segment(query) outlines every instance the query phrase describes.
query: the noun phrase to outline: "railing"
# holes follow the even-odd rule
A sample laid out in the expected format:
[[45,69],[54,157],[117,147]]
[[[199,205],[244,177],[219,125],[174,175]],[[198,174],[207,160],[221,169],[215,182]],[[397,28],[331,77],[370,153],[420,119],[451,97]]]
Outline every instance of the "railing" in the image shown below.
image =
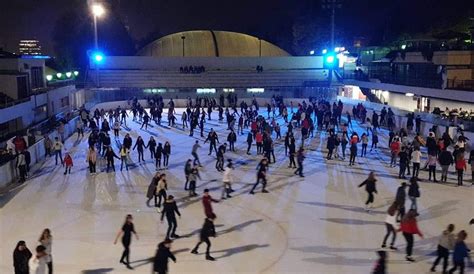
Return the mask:
[[447,82],[447,89],[465,90],[468,91],[474,91],[474,80],[462,80],[448,79]]

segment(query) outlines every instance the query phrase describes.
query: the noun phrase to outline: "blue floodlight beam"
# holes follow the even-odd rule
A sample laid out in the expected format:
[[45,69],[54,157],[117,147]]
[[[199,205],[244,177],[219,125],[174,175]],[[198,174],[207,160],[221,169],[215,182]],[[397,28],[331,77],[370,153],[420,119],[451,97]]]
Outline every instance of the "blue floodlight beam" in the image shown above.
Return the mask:
[[92,55],[92,60],[96,63],[98,64],[103,62],[104,58],[105,58],[103,53],[99,52],[94,52]]

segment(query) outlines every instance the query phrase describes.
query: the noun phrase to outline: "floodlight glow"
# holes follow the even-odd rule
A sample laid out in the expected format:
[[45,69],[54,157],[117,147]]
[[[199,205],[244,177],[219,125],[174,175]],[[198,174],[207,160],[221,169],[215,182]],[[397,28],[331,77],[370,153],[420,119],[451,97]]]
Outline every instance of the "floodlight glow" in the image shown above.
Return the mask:
[[341,47],[340,50],[341,51],[345,51],[346,50],[345,47]]
[[401,49],[404,50],[405,50],[407,46],[408,45],[404,44],[402,46],[401,44]]
[[412,97],[415,95],[412,93],[406,93],[405,95],[408,97]]
[[310,55],[314,55],[315,53],[314,49],[313,51],[312,49],[310,52]]
[[62,76],[62,73],[57,73],[56,75],[59,80]]
[[332,64],[333,63],[335,59],[333,55],[330,55],[326,57],[326,61],[328,64]]
[[101,17],[105,12],[105,11],[104,7],[100,4],[94,4],[92,7],[92,11],[93,15],[97,17]]
[[78,77],[79,73],[78,71],[74,71],[73,73],[76,77],[77,75]]
[[335,52],[339,52],[340,48],[341,47],[335,47],[334,51],[335,49]]
[[67,78],[71,78],[72,74],[71,72],[66,72],[66,76]]
[[322,54],[326,54],[328,52],[327,49],[323,49],[322,52]]
[[51,75],[46,75],[46,77],[47,81],[51,81],[53,78],[53,76]]
[[92,58],[95,63],[101,63],[104,59],[104,55],[100,52],[95,52],[92,54]]

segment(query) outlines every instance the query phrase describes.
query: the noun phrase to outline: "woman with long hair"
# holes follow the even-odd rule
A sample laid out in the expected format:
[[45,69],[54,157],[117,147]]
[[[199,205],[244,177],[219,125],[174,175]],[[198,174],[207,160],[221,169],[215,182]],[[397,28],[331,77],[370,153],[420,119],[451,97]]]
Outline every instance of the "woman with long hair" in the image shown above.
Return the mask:
[[121,263],[125,264],[128,269],[133,269],[130,265],[129,255],[130,253],[130,247],[132,235],[132,233],[135,234],[137,240],[139,239],[138,235],[135,230],[133,222],[133,218],[131,214],[128,214],[122,227],[119,231],[115,239],[114,244],[116,244],[119,238],[122,236],[122,242],[124,249],[124,250],[121,257],[120,262]]
[[403,217],[399,231],[402,231],[407,243],[406,252],[406,260],[410,262],[414,262],[415,261],[412,257],[412,253],[414,242],[414,234],[418,234],[422,239],[423,235],[418,228],[417,223],[416,217],[417,215],[416,211],[414,209],[410,209],[407,214]]
[[53,273],[52,254],[52,238],[51,232],[49,228],[45,228],[47,229],[44,229],[38,241],[40,242],[40,244],[46,248],[45,251],[47,255],[47,261],[48,269],[48,273],[51,274]]
[[29,267],[28,263],[32,255],[31,251],[27,248],[25,241],[19,241],[17,244],[15,249],[13,253],[13,257],[15,274],[29,274]]
[[171,146],[169,142],[167,141],[166,141],[163,148],[163,166],[167,169],[168,169],[169,159],[171,152]]

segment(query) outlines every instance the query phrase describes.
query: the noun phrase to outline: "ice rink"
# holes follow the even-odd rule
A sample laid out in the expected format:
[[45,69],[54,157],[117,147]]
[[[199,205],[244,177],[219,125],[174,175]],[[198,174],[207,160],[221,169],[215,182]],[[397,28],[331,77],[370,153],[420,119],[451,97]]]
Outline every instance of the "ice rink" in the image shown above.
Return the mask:
[[[128,128],[122,128],[120,142],[126,133],[130,133],[134,142],[140,134],[146,143],[151,135],[159,142],[171,141],[170,168],[166,171],[170,193],[176,197],[182,216],[178,221],[177,233],[183,237],[174,241],[172,249],[177,258],[177,263],[170,262],[170,273],[370,273],[377,258],[375,251],[379,250],[385,231],[384,221],[388,204],[394,200],[396,190],[402,181],[397,178],[398,168],[390,168],[387,147],[387,131],[382,131],[379,145],[384,148],[368,153],[366,158],[357,158],[355,167],[348,166],[348,160],[326,160],[326,132],[317,132],[306,144],[305,178],[294,176],[284,152],[283,139],[276,141],[275,148],[277,162],[270,165],[268,194],[262,194],[259,187],[255,195],[247,194],[256,178],[256,166],[261,157],[256,155],[256,147],[252,147],[252,155],[246,155],[246,134],[237,137],[236,152],[227,152],[224,157],[233,159],[236,165],[233,198],[213,205],[217,215],[216,226],[218,237],[212,240],[211,255],[218,259],[213,263],[205,260],[203,245],[198,256],[189,253],[198,240],[198,233],[205,218],[200,197],[188,198],[184,189],[184,166],[186,159],[191,158],[191,147],[195,140],[205,140],[197,133],[191,138],[187,129],[168,128],[166,118],[162,126],[153,125],[146,130],[140,130],[140,123],[127,120]],[[53,260],[55,273],[131,273],[119,261],[122,250],[121,244],[114,245],[113,241],[127,214],[134,214],[135,227],[141,239],[132,239],[131,259],[135,273],[151,273],[150,258],[154,256],[156,246],[164,237],[168,223],[160,223],[157,211],[146,206],[146,190],[155,171],[154,163],[146,149],[144,164],[137,164],[137,153],[133,150],[132,157],[136,165],[128,171],[120,171],[120,162],[116,160],[116,172],[105,173],[104,161],[98,168],[98,175],[90,175],[85,161],[88,133],[85,138],[78,140],[75,134],[64,145],[73,156],[74,166],[70,175],[63,175],[64,169],[54,164],[54,158],[47,159],[30,177],[25,186],[0,197],[0,237],[2,244],[0,256],[0,273],[13,273],[12,253],[17,241],[24,240],[33,252],[42,229],[49,227],[53,236]],[[389,253],[388,273],[428,273],[433,261],[439,234],[450,223],[456,224],[456,230],[465,229],[469,235],[467,243],[473,249],[474,226],[468,227],[469,220],[474,217],[474,186],[455,187],[455,175],[450,173],[447,185],[428,183],[426,171],[421,171],[419,210],[419,228],[425,235],[424,240],[415,235],[414,263],[405,262],[405,240],[399,233],[395,244],[400,250]],[[220,198],[222,174],[214,168],[215,154],[208,156],[208,144],[201,144],[200,157],[204,166],[200,171],[202,180],[198,182],[197,192],[201,194],[204,188],[210,188],[214,198]],[[366,197],[365,189],[357,187],[367,176],[370,171],[376,171],[378,192],[373,212],[367,213],[363,207]],[[205,136],[211,127],[217,130],[222,143],[227,137],[226,123],[217,121],[217,112],[213,112],[213,119],[206,122]],[[118,145],[111,134],[114,150],[118,155]],[[287,132],[286,126],[282,126],[282,136]],[[296,140],[300,143],[300,134],[297,129]],[[359,136],[363,130],[355,124]]]

